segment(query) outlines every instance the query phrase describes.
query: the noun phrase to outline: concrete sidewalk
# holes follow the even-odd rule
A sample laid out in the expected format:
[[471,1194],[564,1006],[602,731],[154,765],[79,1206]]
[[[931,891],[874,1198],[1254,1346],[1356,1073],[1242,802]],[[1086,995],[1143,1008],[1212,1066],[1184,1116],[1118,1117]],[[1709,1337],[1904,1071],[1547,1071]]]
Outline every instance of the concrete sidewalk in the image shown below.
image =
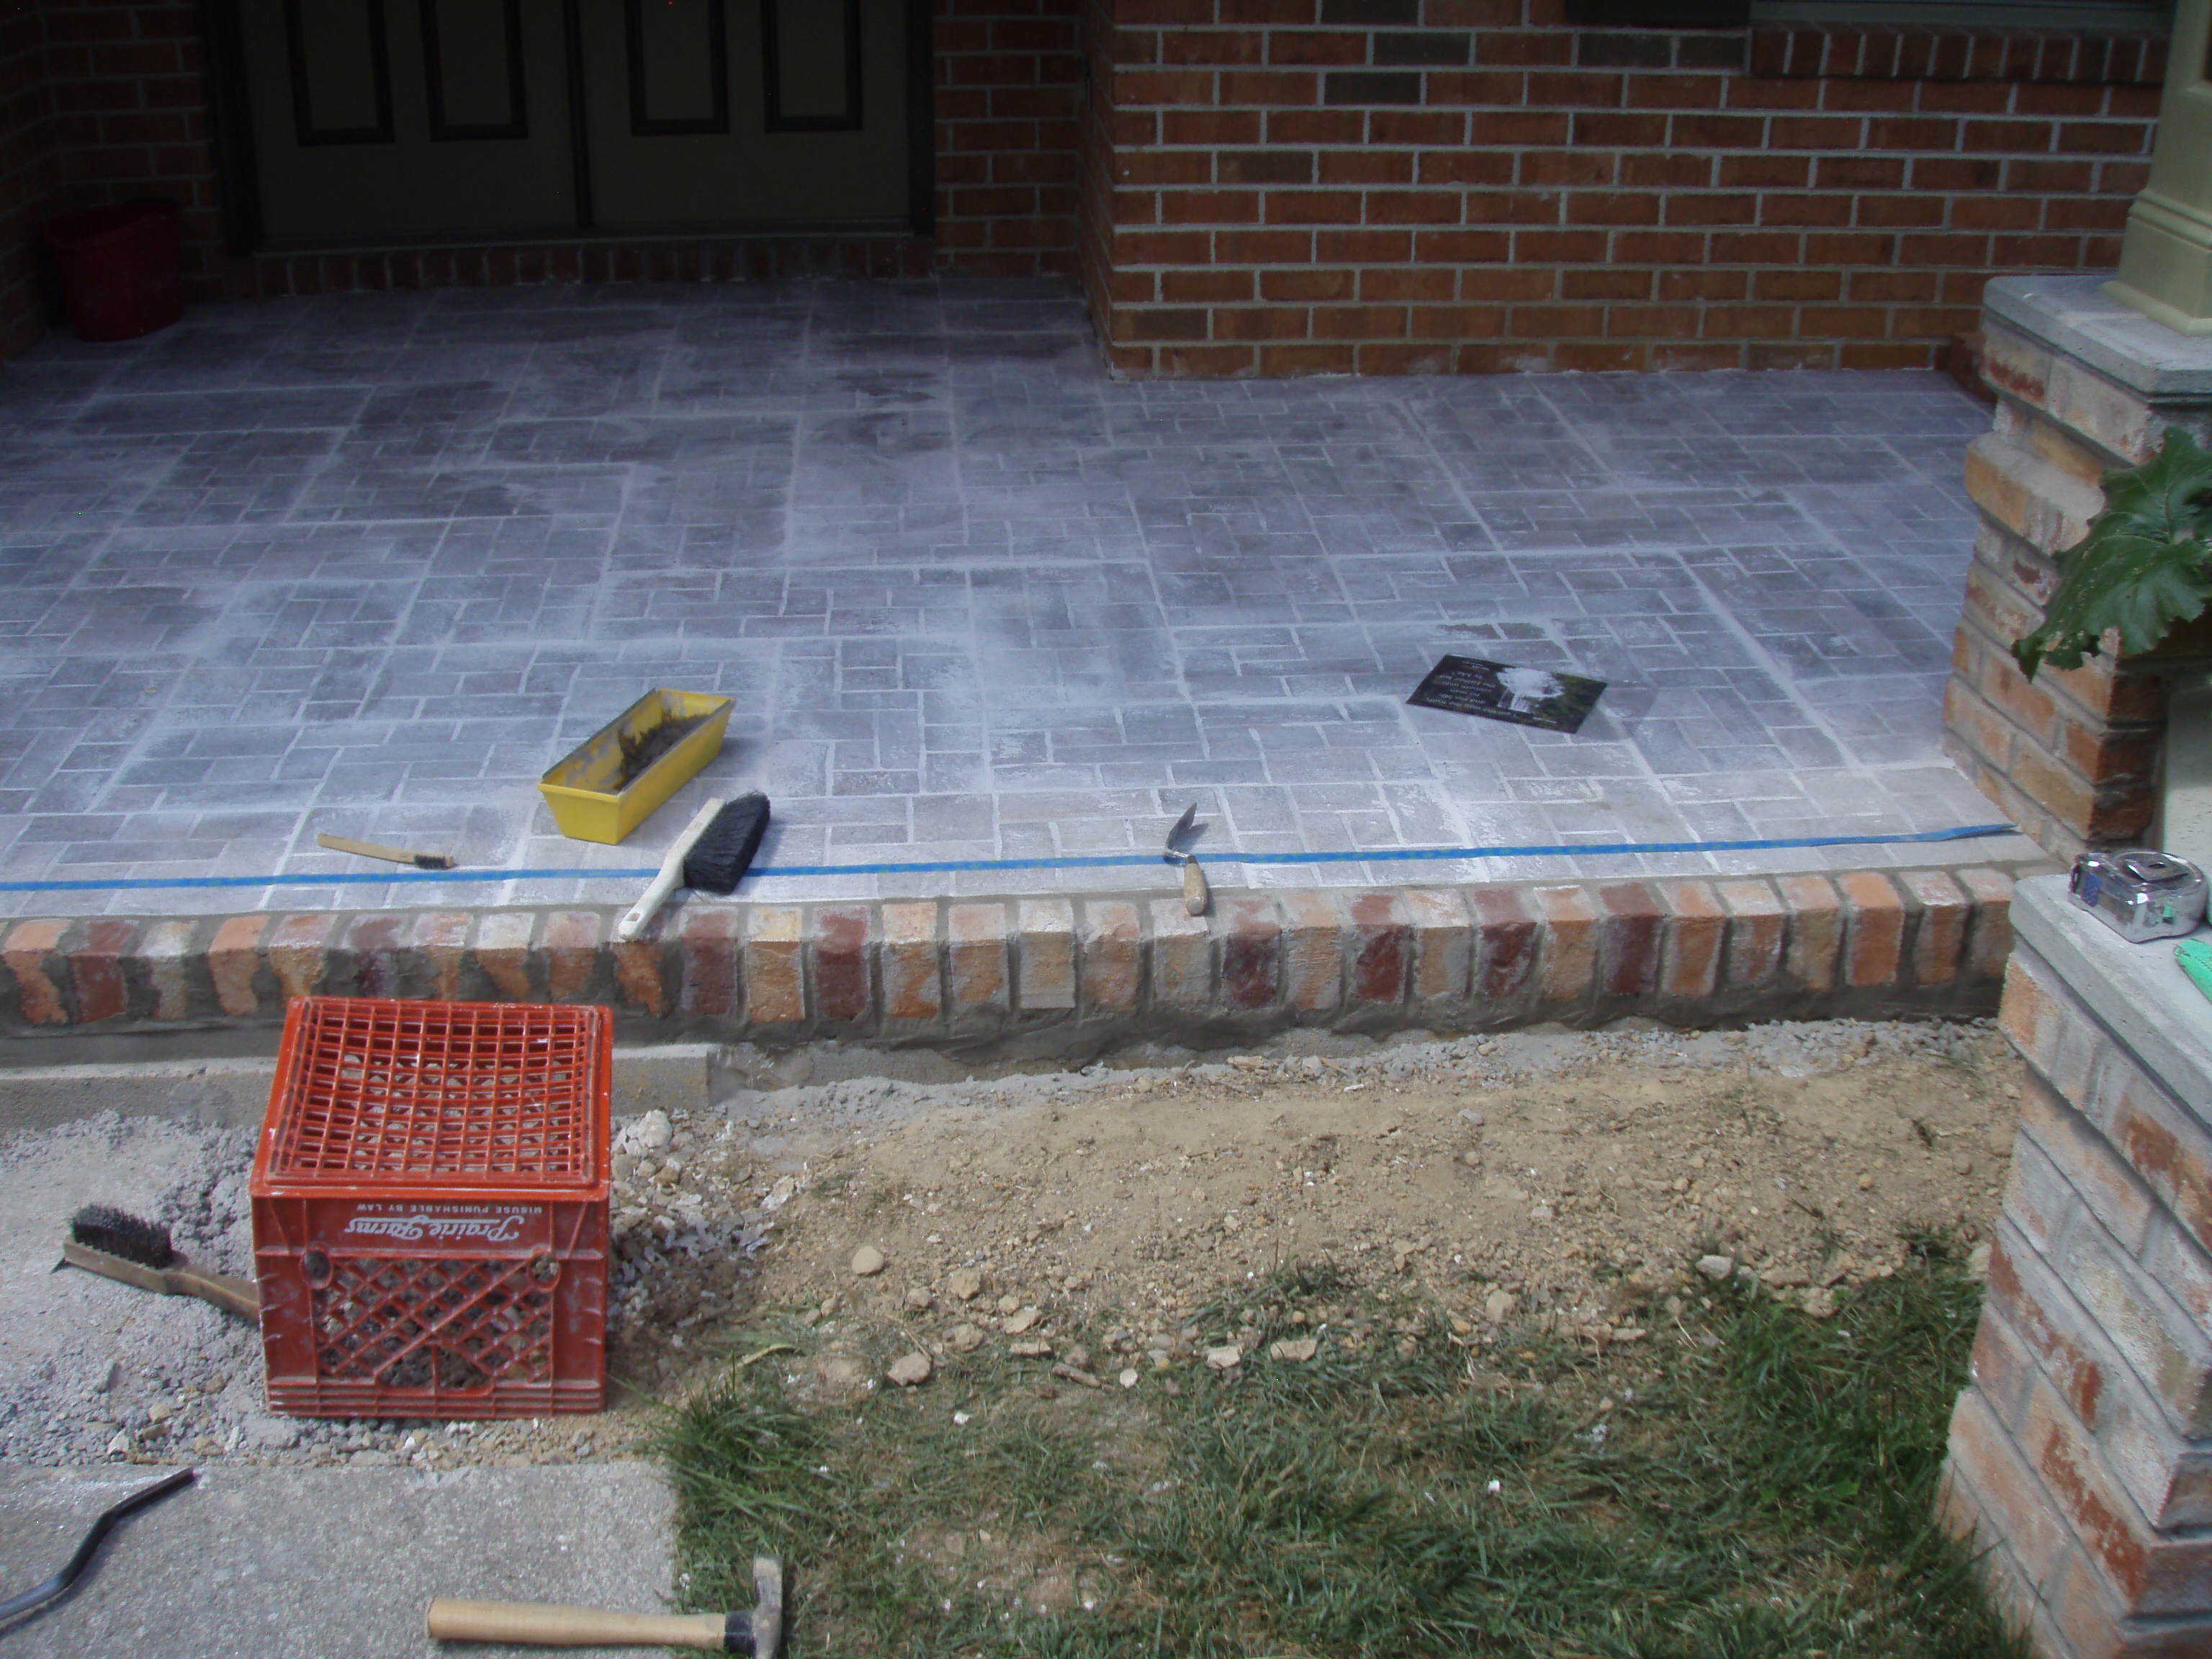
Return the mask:
[[[1115,892],[1173,872],[1086,868],[1068,860],[1154,857],[1167,823],[1195,798],[1216,884],[1291,889],[1893,867],[1911,854],[1883,846],[1255,865],[1243,856],[1891,836],[1989,823],[1998,816],[1940,753],[1941,698],[1973,529],[1961,460],[1987,414],[1942,376],[1912,373],[1502,376],[1121,383],[1107,376],[1072,287],[952,280],[564,288],[348,295],[206,308],[146,340],[95,348],[52,336],[0,375],[0,916],[627,904],[636,878],[520,873],[647,867],[704,794],[765,787],[778,822],[743,897],[773,902]],[[533,788],[544,769],[653,685],[729,693],[738,706],[722,757],[623,848],[561,839]],[[1404,706],[1444,652],[1602,678],[1613,687],[1575,737]],[[453,852],[467,868],[454,884],[319,850],[318,830]],[[882,866],[998,860],[1021,870],[887,872]],[[1972,845],[1977,863],[2033,855],[2001,836]]]
[[[407,1470],[227,1467],[203,1470],[197,1483],[134,1514],[113,1532],[70,1596],[0,1632],[9,1659],[86,1659],[95,1654],[147,1656],[147,1659],[395,1659],[447,1653],[509,1659],[544,1650],[435,1644],[423,1633],[424,1608],[433,1597],[561,1601],[644,1613],[666,1611],[672,1583],[672,1502],[658,1473],[637,1463],[466,1469],[434,1474]],[[98,1513],[166,1470],[123,1466],[52,1470],[0,1467],[0,1593],[15,1594],[57,1571]],[[635,1653],[638,1650],[569,1649],[584,1654]]]

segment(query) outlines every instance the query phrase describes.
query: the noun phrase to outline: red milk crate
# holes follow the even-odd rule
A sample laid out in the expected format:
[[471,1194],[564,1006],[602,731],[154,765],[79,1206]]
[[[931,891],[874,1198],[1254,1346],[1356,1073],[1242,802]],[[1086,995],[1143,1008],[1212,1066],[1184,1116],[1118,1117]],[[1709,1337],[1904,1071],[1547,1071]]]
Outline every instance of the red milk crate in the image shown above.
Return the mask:
[[602,1409],[608,1257],[611,1017],[605,1007],[311,997],[291,1001],[250,1187],[270,1408],[298,1416],[493,1419]]

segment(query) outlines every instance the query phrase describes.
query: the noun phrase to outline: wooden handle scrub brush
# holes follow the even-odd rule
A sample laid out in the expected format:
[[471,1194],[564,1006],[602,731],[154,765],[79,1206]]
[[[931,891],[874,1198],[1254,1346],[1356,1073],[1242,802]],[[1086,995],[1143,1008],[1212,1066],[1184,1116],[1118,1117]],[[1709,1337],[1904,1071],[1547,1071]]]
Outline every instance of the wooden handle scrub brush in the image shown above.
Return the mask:
[[168,1228],[106,1205],[81,1207],[71,1218],[70,1237],[63,1244],[64,1262],[155,1293],[197,1297],[244,1319],[258,1322],[258,1287],[250,1281],[196,1267],[176,1253]]

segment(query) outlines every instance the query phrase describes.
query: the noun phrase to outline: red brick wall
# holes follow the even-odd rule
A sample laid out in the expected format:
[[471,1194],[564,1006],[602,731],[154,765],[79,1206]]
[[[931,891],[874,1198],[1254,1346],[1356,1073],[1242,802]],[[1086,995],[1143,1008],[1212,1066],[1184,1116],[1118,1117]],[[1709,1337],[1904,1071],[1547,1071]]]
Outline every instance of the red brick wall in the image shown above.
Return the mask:
[[184,210],[185,266],[189,284],[205,295],[220,270],[220,238],[202,74],[197,7],[186,0],[43,0],[47,31],[46,65],[60,172],[55,209],[69,210],[152,195],[176,200]]
[[937,256],[939,265],[997,275],[1073,274],[1078,182],[1076,94],[1079,75],[1078,0],[935,0]]
[[35,0],[0,0],[0,359],[36,338],[43,324],[43,303],[39,289],[35,237],[41,209],[53,190],[56,175],[51,107],[45,79],[46,32]]
[[1778,28],[1672,33],[1568,28],[1560,0],[1092,0],[1114,18],[1090,118],[1109,153],[1092,157],[1091,179],[1111,183],[1084,267],[1117,368],[1140,374],[1817,366],[1930,367],[1954,335],[1975,326],[1983,282],[2000,271],[2111,266],[2130,198],[2143,184],[2165,53],[2154,40]]
[[[1079,191],[1075,238],[1078,272],[1101,341],[1109,337],[1113,302],[1113,260],[1117,251],[1112,216],[1116,191],[1113,176],[1118,139],[1114,114],[1115,36],[1113,16],[1115,0],[1081,0],[1082,72],[1078,91]],[[1148,286],[1143,297],[1150,298],[1153,290]]]
[[936,0],[937,236],[754,239],[734,237],[453,249],[386,255],[229,259],[223,252],[195,3],[174,0],[0,0],[0,356],[35,337],[41,310],[28,252],[37,222],[52,212],[155,193],[184,204],[187,293],[194,301],[349,289],[568,280],[754,278],[799,272],[915,276],[936,265],[1006,276],[1073,271],[1077,169],[1074,99],[1078,72],[1075,0]]

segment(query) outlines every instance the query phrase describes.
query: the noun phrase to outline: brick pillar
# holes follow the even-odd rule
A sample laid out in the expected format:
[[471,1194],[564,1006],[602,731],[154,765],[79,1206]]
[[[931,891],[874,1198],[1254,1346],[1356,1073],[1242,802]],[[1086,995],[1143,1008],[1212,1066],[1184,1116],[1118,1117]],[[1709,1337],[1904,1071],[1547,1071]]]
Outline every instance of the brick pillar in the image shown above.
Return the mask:
[[2212,339],[2185,337],[2102,295],[2096,276],[2000,277],[1985,292],[1986,379],[1999,398],[1993,429],[1969,447],[1965,483],[1980,515],[1945,705],[1946,749],[1999,806],[2052,854],[2069,860],[2085,847],[2141,843],[2152,823],[2156,757],[2165,723],[2161,686],[2139,659],[2118,663],[2103,653],[2071,672],[2045,666],[2031,684],[2009,655],[2012,642],[2039,623],[2058,575],[2052,553],[2077,543],[2103,503],[2102,471],[2142,462],[2157,452],[2167,425],[2185,427],[2201,443],[2212,434]]
[[2063,877],[2021,882],[2012,907],[2015,939],[2000,1019],[2026,1059],[2022,1121],[1993,1251],[1969,1387],[1954,1410],[1941,1509],[1947,1527],[1971,1541],[2001,1606],[2029,1631],[2039,1659],[2169,1659],[2212,1653],[2212,1011],[2174,966],[2171,944],[2129,945],[2068,902]]

